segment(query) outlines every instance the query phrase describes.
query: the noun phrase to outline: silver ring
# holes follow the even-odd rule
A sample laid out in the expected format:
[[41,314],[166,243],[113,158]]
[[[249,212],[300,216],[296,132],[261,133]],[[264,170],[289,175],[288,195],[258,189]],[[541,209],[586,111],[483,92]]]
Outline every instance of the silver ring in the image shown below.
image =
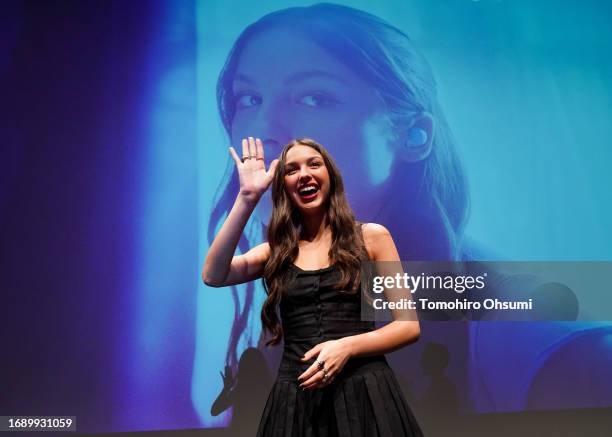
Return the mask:
[[250,159],[252,157],[250,156],[243,156],[242,159],[243,164],[246,159]]

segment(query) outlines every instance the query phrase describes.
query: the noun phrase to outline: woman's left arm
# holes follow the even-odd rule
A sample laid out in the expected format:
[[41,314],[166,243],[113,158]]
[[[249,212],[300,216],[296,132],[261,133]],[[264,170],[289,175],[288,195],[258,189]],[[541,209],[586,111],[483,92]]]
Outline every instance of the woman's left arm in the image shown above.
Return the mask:
[[[420,333],[419,323],[415,316],[414,320],[396,320],[380,328],[370,332],[347,337],[318,344],[306,353],[302,360],[306,362],[316,357],[316,360],[298,379],[301,388],[310,389],[326,386],[339,373],[350,358],[355,357],[386,354],[418,340]],[[366,224],[363,230],[364,239],[370,258],[374,261],[391,261],[400,262],[399,255],[390,233],[384,226],[376,224]],[[328,377],[324,378],[319,363],[324,362],[324,367]]]

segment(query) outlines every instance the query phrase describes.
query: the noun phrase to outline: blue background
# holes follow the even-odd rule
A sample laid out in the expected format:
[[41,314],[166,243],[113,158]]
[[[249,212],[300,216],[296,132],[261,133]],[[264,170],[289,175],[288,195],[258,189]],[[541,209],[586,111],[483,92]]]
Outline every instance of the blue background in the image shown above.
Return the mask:
[[[234,352],[227,350],[236,312],[244,307],[244,290],[209,289],[200,282],[200,267],[209,245],[208,228],[214,199],[230,163],[227,138],[216,108],[215,83],[231,46],[244,28],[268,12],[311,2],[182,1],[132,2],[7,2],[2,5],[0,42],[2,168],[0,186],[4,318],[9,328],[2,335],[8,358],[3,365],[2,414],[77,414],[81,431],[123,431],[227,426],[232,415],[210,416],[210,406],[223,386],[219,372],[248,346],[257,346],[260,333],[258,307],[264,296],[258,284]],[[611,7],[599,1],[386,1],[341,2],[377,15],[407,33],[431,65],[438,83],[438,97],[454,134],[469,183],[471,207],[465,233],[482,260],[612,260],[611,194],[612,74]],[[427,387],[417,360],[428,340],[448,345],[452,355],[447,374],[456,387],[462,413],[611,406],[610,392],[600,393],[592,376],[609,375],[601,366],[610,361],[610,324],[547,323],[535,324],[427,324],[420,343],[390,357],[399,376],[411,380],[416,399]],[[566,367],[554,367],[537,382],[544,386],[535,402],[527,394],[548,357],[558,352]],[[554,391],[566,375],[574,375],[587,392]],[[252,230],[251,243],[262,237]]]

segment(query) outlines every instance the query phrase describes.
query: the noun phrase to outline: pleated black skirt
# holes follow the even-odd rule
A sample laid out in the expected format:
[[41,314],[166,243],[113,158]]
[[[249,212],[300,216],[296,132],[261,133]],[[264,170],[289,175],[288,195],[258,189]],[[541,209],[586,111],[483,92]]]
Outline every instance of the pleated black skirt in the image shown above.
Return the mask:
[[324,388],[307,391],[300,389],[297,382],[297,377],[303,370],[299,368],[281,366],[278,378],[271,391],[264,410],[257,434],[258,437],[371,437],[422,436],[421,430],[401,391],[394,374],[383,357],[376,357],[349,361],[345,367],[332,384]]

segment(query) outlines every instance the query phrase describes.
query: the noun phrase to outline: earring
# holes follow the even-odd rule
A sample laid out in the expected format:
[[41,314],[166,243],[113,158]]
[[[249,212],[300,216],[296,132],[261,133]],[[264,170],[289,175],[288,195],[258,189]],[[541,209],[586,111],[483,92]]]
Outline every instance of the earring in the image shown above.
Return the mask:
[[406,142],[405,147],[420,147],[426,144],[428,140],[428,136],[427,132],[423,129],[418,127],[413,127],[409,129],[407,137],[408,137]]

